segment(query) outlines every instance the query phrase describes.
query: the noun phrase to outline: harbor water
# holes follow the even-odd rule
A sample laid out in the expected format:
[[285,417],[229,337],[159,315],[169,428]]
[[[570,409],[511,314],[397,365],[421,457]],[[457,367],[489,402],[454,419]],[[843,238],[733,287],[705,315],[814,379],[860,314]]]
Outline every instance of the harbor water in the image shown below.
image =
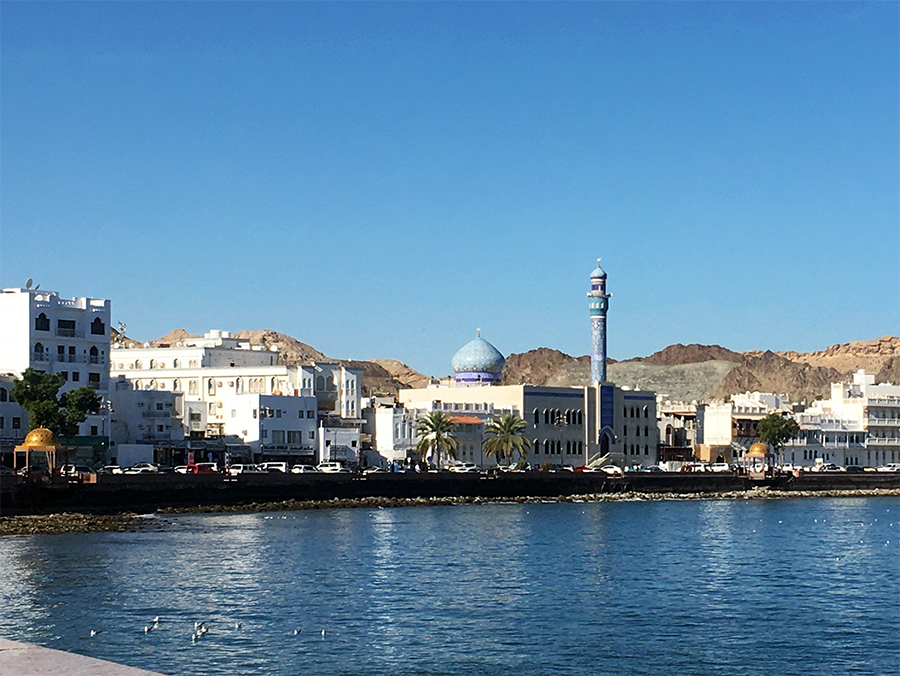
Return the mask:
[[[292,675],[457,675],[644,674],[649,675],[900,674],[900,502],[896,497],[867,498],[506,504],[167,516],[161,527],[139,532],[17,536],[0,539],[0,636],[179,676],[218,674]],[[196,637],[199,621],[209,632]]]

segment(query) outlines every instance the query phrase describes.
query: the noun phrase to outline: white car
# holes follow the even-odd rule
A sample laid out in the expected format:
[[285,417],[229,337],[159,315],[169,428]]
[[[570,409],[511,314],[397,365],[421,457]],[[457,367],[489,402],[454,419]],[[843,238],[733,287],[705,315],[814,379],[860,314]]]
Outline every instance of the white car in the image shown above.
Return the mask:
[[877,470],[879,472],[900,472],[900,463],[890,463],[883,466],[878,467]]
[[264,474],[266,472],[253,464],[234,464],[229,467],[228,470],[229,475],[235,476],[241,474]]
[[291,469],[291,473],[297,474],[308,473],[320,473],[320,470],[315,467],[311,465],[297,464],[299,465],[294,465]]
[[709,466],[709,471],[716,473],[725,473],[731,471],[730,467],[728,463],[714,463]]
[[327,473],[350,473],[350,470],[344,467],[341,463],[337,462],[323,462],[318,465],[317,468],[320,472]]
[[258,465],[259,469],[265,472],[274,472],[289,473],[290,468],[287,462],[265,462]]
[[480,471],[478,467],[473,463],[459,463],[449,467],[449,472],[460,473],[479,473]]
[[189,472],[189,468],[185,465],[181,465],[183,466],[176,466],[173,471],[176,473],[183,474],[188,474]]

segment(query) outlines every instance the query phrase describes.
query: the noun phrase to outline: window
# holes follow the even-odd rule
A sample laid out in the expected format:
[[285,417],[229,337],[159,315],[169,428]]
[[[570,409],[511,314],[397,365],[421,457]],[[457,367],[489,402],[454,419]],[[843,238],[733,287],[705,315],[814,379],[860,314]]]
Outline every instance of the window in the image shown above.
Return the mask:
[[178,359],[176,357],[173,361],[173,368],[175,368],[176,369],[180,367],[180,363]]
[[315,431],[310,431],[309,434],[309,439],[315,439]]
[[214,378],[209,378],[207,382],[207,391],[209,395],[215,395],[216,391],[216,383]]
[[293,445],[298,445],[302,443],[302,431],[287,431],[287,440],[288,444]]
[[189,381],[189,394],[195,395],[198,394],[198,382],[195,378]]
[[156,363],[155,359],[150,359],[149,366],[150,369],[155,369],[156,367]]
[[156,410],[158,411],[162,411],[164,410],[164,406],[163,403],[159,402],[157,403],[156,404]]
[[142,369],[142,364],[141,360],[135,360],[134,368],[138,370]]
[[307,413],[307,418],[310,419],[314,418],[315,416],[315,411],[313,410],[308,410]]
[[649,410],[647,406],[646,406],[643,408],[644,418],[648,418],[649,416]]
[[231,418],[235,418],[237,417],[237,413],[235,409],[232,409],[231,412]]
[[76,371],[75,371],[71,373],[72,377],[72,381],[75,382],[79,382],[80,380],[80,372]]
[[280,445],[285,443],[285,430],[273,430],[272,435],[272,440],[273,444],[277,444]]
[[57,347],[57,361],[64,362],[66,360],[65,356],[66,348],[62,344]]
[[180,382],[178,379],[174,379],[176,380],[173,380],[173,384],[172,389],[175,391],[180,391]]
[[216,406],[215,402],[210,402],[208,405],[208,415],[210,416],[214,416],[216,411]]
[[12,420],[12,429],[20,429],[21,427],[21,418],[19,417],[13,417]]
[[50,321],[46,314],[42,312],[35,319],[35,331],[50,331]]
[[161,432],[160,433],[164,431],[164,426],[162,425],[157,425],[157,432]]
[[5,425],[5,417],[4,419],[1,415],[0,418],[0,429],[4,429]]
[[38,361],[43,361],[45,353],[44,346],[39,342],[34,345],[34,359]]
[[77,361],[76,356],[76,349],[73,345],[68,348],[68,361],[72,363],[74,363]]
[[68,375],[69,375],[67,371],[62,371],[61,370],[60,375],[62,375],[65,381],[68,381]]
[[98,435],[98,428],[95,424],[90,427],[90,433],[93,437],[94,436]]
[[105,335],[105,326],[102,320],[98,316],[91,324],[91,335]]
[[88,376],[88,380],[89,384],[99,384],[100,382],[100,374],[98,373],[89,373]]
[[89,362],[93,364],[100,364],[99,352],[97,346],[91,346],[89,353]]
[[189,414],[190,421],[194,422],[198,422],[201,421],[202,417],[201,413],[197,411],[191,410]]
[[0,402],[4,402],[8,401],[8,390],[5,388],[0,388]]
[[57,319],[57,335],[65,337],[75,337],[76,324],[75,320]]

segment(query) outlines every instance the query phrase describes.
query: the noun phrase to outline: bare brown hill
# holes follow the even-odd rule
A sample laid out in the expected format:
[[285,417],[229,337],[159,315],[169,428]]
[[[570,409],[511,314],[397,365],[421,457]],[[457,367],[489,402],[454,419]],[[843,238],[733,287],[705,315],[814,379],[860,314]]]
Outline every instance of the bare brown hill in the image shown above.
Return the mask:
[[393,359],[377,359],[371,361],[385,369],[390,374],[392,378],[403,386],[409,388],[422,388],[427,387],[435,379],[431,377],[424,375],[416,371],[401,361]]
[[549,386],[566,386],[586,384],[590,378],[590,356],[573,357],[554,349],[543,347],[520,354],[512,354],[507,357],[502,382],[507,385],[526,384]]
[[242,340],[246,340],[252,345],[259,345],[268,349],[277,348],[282,363],[291,365],[306,364],[316,361],[326,362],[335,361],[329,358],[314,348],[289,336],[270,329],[254,331],[244,330],[231,335]]
[[709,361],[728,361],[736,363],[743,363],[743,355],[717,345],[703,345],[695,344],[683,345],[679,343],[667,347],[645,358],[638,358],[634,360],[646,363],[664,365],[680,365],[692,363],[699,363]]

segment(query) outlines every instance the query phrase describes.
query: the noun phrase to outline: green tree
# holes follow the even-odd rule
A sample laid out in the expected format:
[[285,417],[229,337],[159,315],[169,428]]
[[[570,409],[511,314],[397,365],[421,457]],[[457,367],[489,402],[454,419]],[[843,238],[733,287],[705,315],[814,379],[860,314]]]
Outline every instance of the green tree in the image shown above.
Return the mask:
[[780,455],[785,444],[796,436],[799,431],[799,426],[794,418],[774,413],[770,413],[759,422],[758,429],[760,440],[771,448],[779,463],[783,465],[783,459]]
[[518,452],[523,460],[530,443],[522,434],[523,430],[527,428],[527,423],[516,413],[504,413],[499,418],[491,419],[485,427],[485,433],[490,436],[484,441],[483,448],[486,455],[506,460],[506,464],[511,464],[514,453]]
[[49,429],[57,435],[76,436],[78,425],[86,419],[88,413],[99,413],[102,400],[91,387],[80,387],[59,395],[59,391],[66,379],[60,374],[51,374],[28,368],[16,382],[11,391],[12,397],[29,413],[29,430],[41,427]]
[[441,411],[432,411],[418,418],[416,428],[418,439],[416,446],[416,450],[424,460],[431,454],[437,467],[441,467],[441,454],[446,452],[448,457],[455,459],[460,440],[452,434],[455,424],[450,416]]

